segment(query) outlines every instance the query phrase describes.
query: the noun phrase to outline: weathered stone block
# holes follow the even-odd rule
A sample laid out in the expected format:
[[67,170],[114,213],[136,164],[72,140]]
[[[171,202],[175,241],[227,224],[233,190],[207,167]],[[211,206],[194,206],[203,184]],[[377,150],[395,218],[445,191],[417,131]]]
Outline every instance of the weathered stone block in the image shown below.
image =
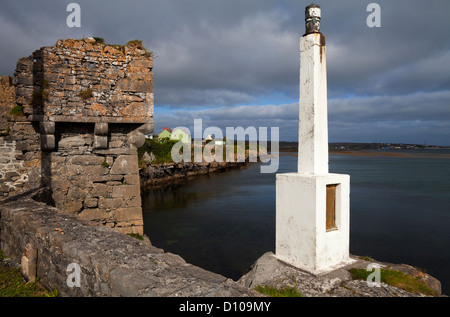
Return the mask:
[[107,136],[108,134],[108,123],[96,123],[95,125],[95,129],[94,134],[97,136]]
[[84,174],[82,175],[88,176],[90,180],[91,178],[97,176],[106,175],[109,173],[109,169],[100,165],[87,165],[82,167]]
[[103,161],[104,163],[104,158],[100,156],[90,155],[80,155],[72,157],[71,162],[72,164],[77,165],[85,165],[102,166]]
[[107,211],[100,209],[84,209],[79,215],[80,218],[82,219],[94,221],[97,220],[104,220],[109,218],[111,216],[110,215]]
[[142,206],[141,197],[139,196],[129,198],[126,202],[126,207],[140,207]]
[[100,197],[98,203],[98,207],[100,208],[109,210],[119,208],[124,207],[124,199],[120,198],[122,197],[110,198],[104,197]]
[[104,197],[107,195],[108,191],[108,186],[104,184],[98,183],[99,184],[94,184],[92,189],[90,192],[90,194],[94,197]]
[[140,186],[138,185],[120,185],[118,186],[114,186],[113,189],[113,197],[124,197],[139,196],[140,194]]
[[75,200],[73,201],[69,201],[63,204],[58,206],[58,204],[55,206],[59,209],[65,212],[70,213],[77,213],[83,209],[83,204],[81,200]]
[[85,138],[78,136],[74,136],[72,137],[68,137],[63,139],[59,141],[59,147],[67,148],[71,148],[83,146],[87,143],[86,142]]
[[55,122],[40,122],[39,126],[40,128],[40,133],[43,134],[55,134]]
[[10,182],[14,181],[18,179],[20,175],[16,172],[8,172],[4,174],[5,181]]
[[120,155],[115,161],[111,169],[111,174],[125,174],[136,173],[138,170],[138,164],[137,155]]
[[41,135],[40,137],[41,145],[41,149],[44,151],[51,151],[55,149],[56,144],[54,135]]
[[7,164],[11,162],[11,158],[4,157],[0,157],[0,164]]
[[25,245],[24,251],[23,255],[21,259],[21,272],[22,274],[28,282],[33,282],[36,280],[37,264],[37,251],[36,247],[29,243],[29,244]]
[[140,179],[139,174],[127,174],[129,175],[125,175],[124,179],[124,183],[128,185],[136,185],[140,184]]
[[94,208],[98,207],[98,198],[97,198],[90,197],[85,199],[84,204],[85,208]]
[[94,149],[107,149],[108,147],[108,137],[106,136],[95,135],[94,138]]
[[114,211],[114,216],[117,221],[126,221],[137,220],[142,219],[142,208],[138,207],[133,207],[131,208],[119,208],[115,210]]
[[51,188],[55,190],[56,189],[58,189],[64,191],[68,190],[70,188],[71,184],[68,180],[64,178],[65,179],[60,178],[58,179],[52,178],[51,183]]
[[67,195],[69,198],[76,200],[82,200],[86,198],[87,194],[88,194],[87,189],[76,186],[77,187],[71,187],[68,192]]

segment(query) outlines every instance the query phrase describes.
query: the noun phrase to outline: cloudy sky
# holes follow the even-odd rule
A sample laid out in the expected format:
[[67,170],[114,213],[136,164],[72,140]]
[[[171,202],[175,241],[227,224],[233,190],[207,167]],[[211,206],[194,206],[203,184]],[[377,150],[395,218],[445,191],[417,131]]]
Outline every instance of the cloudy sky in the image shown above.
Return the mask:
[[[298,130],[299,66],[299,39],[304,32],[304,9],[311,1],[291,0],[85,0],[72,1],[56,0],[2,0],[0,7],[0,74],[13,75],[17,59],[27,56],[40,47],[54,45],[59,38],[103,37],[109,44],[124,44],[132,39],[141,39],[148,50],[154,51],[155,111],[155,133],[165,127],[185,126],[193,130],[194,119],[203,119],[203,127],[218,126],[225,132],[225,127],[279,127],[281,140],[296,141]],[[327,37],[329,131],[329,142],[389,142],[450,145],[450,0],[383,0],[375,1],[353,0],[316,0],[322,8],[321,32]],[[68,28],[66,21],[69,14],[66,10],[70,2],[77,2],[81,8],[81,27]],[[366,22],[369,13],[366,6],[373,2],[379,4],[381,11],[381,27],[369,28]]]

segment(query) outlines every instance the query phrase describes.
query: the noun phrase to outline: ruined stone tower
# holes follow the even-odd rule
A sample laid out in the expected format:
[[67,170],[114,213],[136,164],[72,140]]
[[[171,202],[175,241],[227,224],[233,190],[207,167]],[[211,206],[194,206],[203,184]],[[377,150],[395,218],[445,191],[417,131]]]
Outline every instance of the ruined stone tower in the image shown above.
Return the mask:
[[3,144],[9,143],[14,149],[18,179],[22,179],[23,185],[17,189],[14,178],[5,183],[9,188],[3,188],[3,196],[28,188],[47,187],[51,189],[49,198],[62,212],[78,214],[80,218],[92,220],[100,224],[115,228],[122,232],[143,234],[143,226],[137,153],[136,149],[144,143],[145,135],[153,131],[153,65],[151,53],[145,50],[139,41],[132,41],[124,46],[104,44],[100,39],[89,38],[81,40],[59,40],[54,47],[44,47],[36,51],[31,56],[19,59],[13,81],[15,88],[15,106],[23,112],[9,118],[8,136],[4,137]]

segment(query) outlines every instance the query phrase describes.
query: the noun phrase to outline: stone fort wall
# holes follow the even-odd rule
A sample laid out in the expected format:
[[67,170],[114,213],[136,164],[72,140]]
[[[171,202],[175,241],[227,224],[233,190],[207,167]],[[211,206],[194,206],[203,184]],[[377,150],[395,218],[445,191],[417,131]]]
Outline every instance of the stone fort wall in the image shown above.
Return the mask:
[[3,77],[0,83],[1,116],[0,127],[0,200],[32,189],[48,187],[49,196],[46,200],[63,212],[77,215],[81,218],[114,228],[125,233],[143,234],[142,208],[140,198],[139,175],[136,150],[145,140],[145,135],[153,131],[153,63],[151,53],[144,49],[139,41],[132,41],[125,46],[109,45],[92,38],[80,40],[59,40],[54,47],[43,47],[28,57],[20,58],[13,78]]
[[[39,278],[40,284],[51,290],[57,289],[58,296],[69,297],[91,296],[158,297],[197,297],[226,296],[230,297],[247,296],[257,296],[256,292],[223,276],[210,272],[185,262],[181,257],[164,251],[145,242],[120,233],[116,230],[103,226],[92,226],[91,222],[83,220],[72,214],[62,214],[58,209],[33,200],[31,196],[25,196],[16,201],[11,201],[0,204],[0,247],[7,256],[20,262],[22,273],[29,282]],[[73,269],[73,263],[79,266],[79,274]],[[78,285],[69,285],[68,280],[72,282],[78,281]]]

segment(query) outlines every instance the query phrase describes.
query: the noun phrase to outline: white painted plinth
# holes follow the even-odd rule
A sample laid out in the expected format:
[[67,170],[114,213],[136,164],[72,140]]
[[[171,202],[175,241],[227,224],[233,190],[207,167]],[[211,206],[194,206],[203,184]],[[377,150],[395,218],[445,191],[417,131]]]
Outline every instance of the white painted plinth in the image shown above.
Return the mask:
[[[303,270],[316,274],[325,273],[350,263],[349,252],[349,215],[350,177],[344,174],[319,174],[286,173],[276,175],[276,255],[279,259]],[[337,184],[336,195],[336,229],[326,231],[326,185]]]

